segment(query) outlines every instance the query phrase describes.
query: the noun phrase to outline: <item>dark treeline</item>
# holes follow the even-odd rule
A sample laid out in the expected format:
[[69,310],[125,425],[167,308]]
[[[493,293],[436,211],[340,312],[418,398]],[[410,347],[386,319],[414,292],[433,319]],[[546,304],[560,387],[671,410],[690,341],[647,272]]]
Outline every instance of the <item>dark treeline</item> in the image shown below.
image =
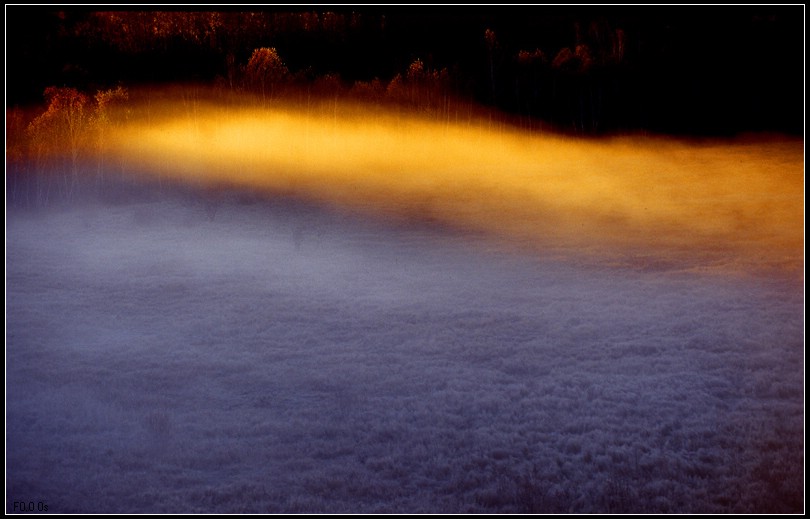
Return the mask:
[[[7,105],[39,104],[47,86],[69,86],[90,92],[115,86],[178,81],[215,82],[233,89],[244,88],[250,80],[267,94],[281,82],[388,93],[405,83],[419,82],[423,91],[436,89],[533,120],[542,120],[562,130],[589,133],[644,130],[675,133],[726,134],[747,131],[803,132],[804,70],[804,7],[629,7],[395,8],[389,7],[207,12],[189,11],[102,11],[74,8],[8,6],[7,11]],[[284,74],[257,82],[255,68],[251,77],[250,63],[256,49],[274,49]]]

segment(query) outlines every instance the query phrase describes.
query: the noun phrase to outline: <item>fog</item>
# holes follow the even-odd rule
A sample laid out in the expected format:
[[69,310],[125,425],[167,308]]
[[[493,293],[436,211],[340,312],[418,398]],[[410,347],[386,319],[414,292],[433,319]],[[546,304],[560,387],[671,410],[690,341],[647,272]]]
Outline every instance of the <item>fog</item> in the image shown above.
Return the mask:
[[697,142],[640,136],[595,140],[519,132],[502,123],[460,116],[439,122],[366,105],[329,105],[252,108],[212,105],[200,98],[152,99],[111,132],[99,157],[69,194],[40,206],[6,206],[6,511],[19,503],[46,504],[48,513],[526,513],[801,513],[804,505],[803,144],[773,137]]
[[145,170],[200,183],[241,185],[265,190],[291,192],[310,199],[376,214],[433,220],[459,229],[490,234],[517,246],[556,255],[631,265],[652,264],[689,270],[753,271],[783,269],[799,272],[803,264],[803,142],[799,139],[752,137],[739,139],[691,141],[653,136],[622,136],[598,139],[581,139],[540,132],[528,133],[500,121],[449,111],[441,117],[414,114],[373,105],[341,101],[286,104],[281,102],[259,107],[238,99],[224,105],[200,95],[152,95],[109,141],[107,153]]

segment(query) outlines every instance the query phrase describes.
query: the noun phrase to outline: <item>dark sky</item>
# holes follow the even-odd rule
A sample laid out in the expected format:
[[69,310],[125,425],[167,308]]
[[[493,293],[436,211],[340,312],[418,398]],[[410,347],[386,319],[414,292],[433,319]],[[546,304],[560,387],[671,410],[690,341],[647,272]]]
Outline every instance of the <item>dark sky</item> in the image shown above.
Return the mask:
[[[304,31],[279,15],[290,10],[264,11],[264,26],[251,32],[244,21],[229,10],[231,27],[220,28],[214,40],[195,45],[179,36],[126,49],[121,46],[123,27],[97,27],[87,8],[7,6],[6,92],[8,105],[40,102],[44,87],[55,84],[91,90],[113,84],[189,80],[211,81],[225,73],[225,58],[230,52],[243,65],[254,47],[275,46],[292,72],[308,71],[311,77],[329,73],[339,74],[346,83],[378,77],[386,82],[418,58],[434,69],[448,68],[458,92],[510,112],[535,116],[563,126],[572,124],[584,131],[648,129],[676,133],[732,133],[742,131],[780,131],[803,134],[804,72],[804,5],[791,6],[548,7],[540,6],[490,7],[425,7],[317,8],[321,27]],[[584,73],[571,74],[551,66],[556,56],[566,47],[573,52],[584,43],[596,63]],[[518,52],[538,50],[546,57],[545,67],[527,70],[517,63]],[[607,60],[621,32],[621,59]],[[495,46],[488,45],[483,35],[488,28],[497,36]],[[337,11],[336,23],[327,27],[325,11]]]

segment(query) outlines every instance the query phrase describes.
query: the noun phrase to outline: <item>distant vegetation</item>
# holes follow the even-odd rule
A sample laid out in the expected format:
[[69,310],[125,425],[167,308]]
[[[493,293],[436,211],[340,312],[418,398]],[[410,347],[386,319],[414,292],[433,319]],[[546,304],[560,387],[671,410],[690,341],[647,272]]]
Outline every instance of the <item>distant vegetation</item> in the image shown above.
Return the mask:
[[494,107],[527,121],[542,121],[561,131],[594,134],[643,130],[680,133],[725,134],[747,131],[802,132],[803,72],[803,14],[790,8],[740,7],[710,11],[694,8],[642,9],[506,9],[483,13],[474,10],[384,9],[321,11],[304,10],[241,12],[98,11],[14,6],[8,8],[7,100],[13,107],[41,102],[43,92],[50,86],[69,87],[89,94],[118,86],[193,81],[257,94],[267,100],[296,91],[309,95],[344,95],[404,103],[420,110],[445,110],[451,97]]
[[712,16],[692,17],[684,10],[668,12],[603,10],[587,13],[558,10],[488,14],[452,12],[313,11],[309,10],[241,12],[100,11],[9,6],[6,127],[7,185],[27,171],[27,202],[45,203],[54,194],[69,195],[75,187],[79,166],[94,170],[97,180],[116,167],[105,152],[110,132],[150,104],[154,85],[187,85],[181,97],[192,119],[200,97],[277,107],[281,104],[324,114],[353,101],[455,124],[496,117],[522,129],[593,135],[645,131],[711,135],[763,130],[802,134],[802,68],[790,60],[803,49],[796,41],[795,21],[787,10],[738,9],[724,21]]

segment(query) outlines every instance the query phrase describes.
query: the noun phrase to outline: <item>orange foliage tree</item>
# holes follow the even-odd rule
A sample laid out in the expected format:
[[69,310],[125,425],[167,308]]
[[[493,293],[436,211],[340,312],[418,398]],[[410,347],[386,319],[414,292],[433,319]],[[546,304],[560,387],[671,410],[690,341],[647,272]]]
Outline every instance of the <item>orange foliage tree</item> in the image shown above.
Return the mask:
[[48,104],[47,110],[31,122],[27,130],[32,148],[33,156],[38,159],[60,154],[67,153],[70,159],[72,177],[75,182],[79,155],[85,143],[86,136],[85,132],[90,115],[89,97],[74,88],[53,86],[45,89],[44,95]]
[[265,101],[274,97],[281,83],[287,79],[289,75],[289,71],[279,56],[275,48],[262,47],[255,49],[248,62],[245,70],[246,80],[248,87],[253,90],[261,93],[262,99]]

